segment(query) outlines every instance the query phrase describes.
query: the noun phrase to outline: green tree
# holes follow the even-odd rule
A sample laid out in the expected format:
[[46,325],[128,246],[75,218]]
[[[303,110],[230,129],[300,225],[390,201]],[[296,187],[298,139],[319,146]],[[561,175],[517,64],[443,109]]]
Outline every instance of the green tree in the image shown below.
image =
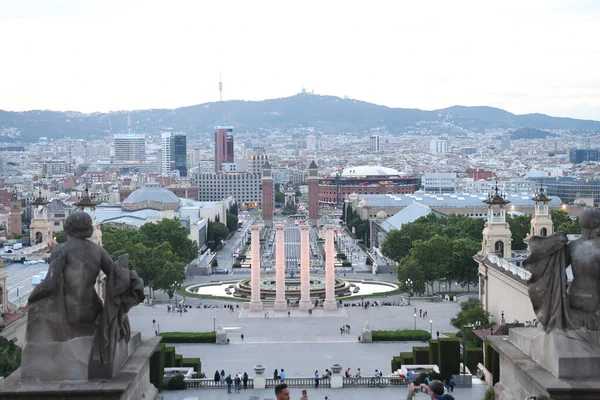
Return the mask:
[[403,292],[412,293],[424,293],[428,279],[423,268],[421,268],[414,261],[407,257],[407,259],[398,264],[397,273],[400,284],[400,288]]
[[165,242],[169,244],[173,255],[180,261],[187,265],[198,256],[198,248],[197,244],[188,238],[186,229],[181,226],[179,219],[171,219],[165,218],[156,223],[145,223],[139,230],[139,234],[147,238],[143,243],[149,248],[154,248]]
[[527,244],[523,240],[527,235],[530,231],[531,225],[531,215],[507,215],[506,219],[510,227],[511,232],[512,236],[512,250],[522,250],[527,249]]
[[453,240],[451,244],[452,251],[448,254],[448,258],[446,274],[446,280],[450,288],[454,281],[467,286],[478,283],[478,265],[473,258],[473,255],[480,249],[481,243],[467,238],[459,238]]
[[436,235],[428,240],[418,240],[414,242],[409,254],[407,261],[410,261],[410,264],[415,266],[423,272],[425,282],[430,286],[433,292],[433,282],[446,280],[449,268],[449,259],[439,255],[446,255],[451,253],[452,249],[452,239],[445,236]]
[[218,247],[220,243],[228,237],[229,232],[226,226],[219,222],[213,222],[209,221],[207,231],[207,243],[209,248],[214,251]]
[[238,226],[238,218],[236,215],[229,213],[227,215],[227,230],[228,228],[229,232],[233,232],[237,230]]
[[280,204],[285,202],[285,194],[280,192],[276,192],[275,195],[275,203],[276,203]]
[[571,221],[571,219],[568,213],[562,210],[551,210],[550,214],[553,225],[554,231],[558,232],[560,226]]
[[456,316],[451,319],[451,323],[455,328],[460,329],[464,326],[470,324],[475,324],[479,322],[483,328],[489,327],[491,323],[491,314],[485,311],[480,301],[476,299],[469,299],[461,303],[461,311]]
[[579,220],[578,217],[575,221],[570,219],[567,221],[560,224],[557,230],[559,232],[563,232],[569,234],[581,234],[581,227],[579,224]]
[[64,231],[59,231],[61,232],[55,232],[54,235],[55,239],[56,237],[56,242],[60,244],[60,243],[64,243],[66,240],[66,235]]
[[21,348],[12,342],[1,336],[0,337],[0,377],[7,377],[13,372],[20,367],[21,361]]
[[239,214],[239,212],[237,202],[234,202],[229,211],[229,212],[237,217]]

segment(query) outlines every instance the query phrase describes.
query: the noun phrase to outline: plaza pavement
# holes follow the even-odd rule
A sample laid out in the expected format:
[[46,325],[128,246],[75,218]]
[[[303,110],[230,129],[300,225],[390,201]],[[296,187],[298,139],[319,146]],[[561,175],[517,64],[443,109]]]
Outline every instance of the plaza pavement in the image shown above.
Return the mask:
[[[328,388],[316,389],[307,389],[307,396],[309,400],[322,400],[327,396],[329,400],[362,400],[375,397],[379,399],[383,399],[406,400],[407,388],[403,387],[387,387],[385,388],[354,388],[332,389]],[[228,394],[225,389],[197,389],[181,391],[167,391],[161,392],[165,400],[227,400],[231,399],[248,400],[275,400],[274,390],[270,388],[263,390],[242,390],[241,394]],[[480,384],[474,386],[472,389],[462,388],[456,388],[452,394],[456,400],[483,400],[486,387]],[[296,400],[300,399],[302,389],[291,389],[291,399]],[[416,395],[416,400],[428,400],[430,397],[423,394]]]

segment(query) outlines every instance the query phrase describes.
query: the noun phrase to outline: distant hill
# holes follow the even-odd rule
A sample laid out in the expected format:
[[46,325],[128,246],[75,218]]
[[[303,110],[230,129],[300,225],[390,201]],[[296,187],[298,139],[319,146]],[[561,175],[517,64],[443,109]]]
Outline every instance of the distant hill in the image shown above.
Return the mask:
[[549,137],[553,137],[557,136],[554,133],[543,130],[536,129],[532,128],[520,128],[510,133],[511,139],[517,140],[518,139],[541,139]]
[[[488,129],[507,128],[562,129],[589,131],[600,131],[600,122],[567,118],[558,118],[540,114],[516,115],[501,109],[490,107],[475,107],[455,106],[443,109],[430,111],[415,109],[391,108],[356,100],[329,96],[299,94],[290,97],[260,101],[233,101],[209,103],[174,109],[158,109],[131,111],[133,130],[140,133],[156,133],[168,128],[189,133],[211,132],[214,126],[225,123],[234,126],[239,135],[248,130],[255,131],[259,129],[285,129],[302,126],[315,128],[324,132],[348,132],[367,133],[371,128],[384,127],[391,133],[399,134],[421,128],[432,134],[462,134],[466,132],[482,132]],[[34,111],[20,112],[0,111],[0,140],[35,140],[42,136],[57,138],[68,136],[89,139],[103,137],[110,133],[111,124],[114,133],[123,132],[126,126],[127,111],[86,114],[75,112]]]

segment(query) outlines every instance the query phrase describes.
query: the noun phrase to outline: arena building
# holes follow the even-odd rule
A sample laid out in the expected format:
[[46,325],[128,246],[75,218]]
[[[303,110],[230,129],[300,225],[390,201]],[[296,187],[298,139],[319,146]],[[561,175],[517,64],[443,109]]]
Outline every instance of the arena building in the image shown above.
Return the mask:
[[389,194],[407,194],[415,192],[418,186],[418,179],[396,169],[378,166],[356,166],[354,167],[348,167],[333,173],[329,177],[320,179],[319,186],[319,202],[330,204],[341,204],[347,196],[353,193],[361,195]]

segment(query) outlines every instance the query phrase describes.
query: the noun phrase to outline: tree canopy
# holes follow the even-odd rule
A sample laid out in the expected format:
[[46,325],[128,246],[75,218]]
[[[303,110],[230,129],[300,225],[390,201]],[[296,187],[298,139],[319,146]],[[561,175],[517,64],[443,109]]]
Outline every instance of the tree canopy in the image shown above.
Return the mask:
[[0,337],[0,377],[7,377],[13,372],[20,367],[21,361],[21,348],[12,342],[1,336]]
[[555,232],[562,232],[570,234],[581,234],[581,228],[579,224],[579,218],[572,219],[566,211],[560,210],[551,210],[551,218],[553,223],[553,227]]
[[453,215],[446,217],[437,216],[433,213],[418,219],[411,223],[403,224],[400,230],[393,230],[389,232],[381,249],[384,255],[398,263],[398,278],[401,283],[401,288],[406,291],[422,293],[429,287],[433,290],[433,282],[446,282],[449,290],[453,282],[468,285],[477,282],[477,264],[472,257],[480,249],[484,221],[480,219],[474,219],[467,216]]
[[177,219],[164,219],[156,223],[146,223],[138,230],[127,228],[121,229],[102,224],[103,246],[114,260],[121,254],[129,254],[129,265],[131,269],[136,271],[151,291],[155,289],[163,290],[172,296],[175,288],[185,280],[185,266],[197,257],[198,251],[198,245],[188,238],[186,229],[181,226]]
[[481,324],[482,328],[486,328],[490,326],[491,322],[491,314],[485,311],[480,301],[472,298],[461,303],[461,311],[456,316],[451,319],[451,323],[455,328],[460,329],[466,325],[472,324],[474,325],[478,323]]

